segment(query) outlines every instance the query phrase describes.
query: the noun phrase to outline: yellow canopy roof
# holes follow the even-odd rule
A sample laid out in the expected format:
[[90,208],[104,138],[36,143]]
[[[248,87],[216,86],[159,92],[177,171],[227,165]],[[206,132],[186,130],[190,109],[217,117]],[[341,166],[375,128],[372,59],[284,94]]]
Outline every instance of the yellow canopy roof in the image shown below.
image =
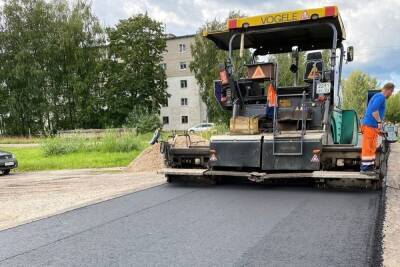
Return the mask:
[[[320,8],[290,11],[247,17],[237,18],[228,20],[226,30],[217,32],[210,32],[204,31],[203,36],[213,41],[220,49],[229,50],[229,42],[233,34],[245,32],[245,48],[260,48],[267,49],[269,53],[290,52],[293,46],[298,46],[301,51],[330,48],[332,47],[333,39],[333,29],[329,24],[333,25],[337,32],[337,45],[338,47],[345,38],[345,32],[337,6],[329,6]],[[240,45],[240,38],[235,38],[232,45],[232,49],[239,49]]]

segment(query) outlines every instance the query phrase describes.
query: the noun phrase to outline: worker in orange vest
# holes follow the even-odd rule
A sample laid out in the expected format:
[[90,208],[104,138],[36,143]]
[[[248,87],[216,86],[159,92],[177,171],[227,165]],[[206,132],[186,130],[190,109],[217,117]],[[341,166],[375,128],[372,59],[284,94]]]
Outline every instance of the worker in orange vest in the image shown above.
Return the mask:
[[277,93],[275,89],[272,84],[273,83],[270,83],[268,88],[267,97],[267,117],[271,119],[273,119],[274,113],[274,108],[278,106],[277,103]]
[[361,163],[360,172],[364,174],[371,175],[375,175],[375,161],[377,144],[378,136],[382,131],[382,122],[383,122],[386,105],[386,100],[391,96],[393,92],[395,87],[393,83],[386,83],[383,87],[381,92],[374,95],[369,102],[364,116],[363,123],[361,130],[362,134],[362,142]]

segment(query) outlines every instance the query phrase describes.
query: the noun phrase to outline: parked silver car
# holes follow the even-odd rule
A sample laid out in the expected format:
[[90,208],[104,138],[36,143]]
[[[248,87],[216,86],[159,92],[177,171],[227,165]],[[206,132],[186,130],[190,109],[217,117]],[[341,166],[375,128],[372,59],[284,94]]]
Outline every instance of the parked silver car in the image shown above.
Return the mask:
[[214,123],[201,123],[199,124],[194,126],[188,129],[188,132],[192,133],[196,132],[200,132],[209,130],[214,127]]
[[0,171],[4,174],[6,175],[10,173],[10,170],[15,168],[18,167],[18,162],[14,155],[8,152],[2,151],[0,149]]

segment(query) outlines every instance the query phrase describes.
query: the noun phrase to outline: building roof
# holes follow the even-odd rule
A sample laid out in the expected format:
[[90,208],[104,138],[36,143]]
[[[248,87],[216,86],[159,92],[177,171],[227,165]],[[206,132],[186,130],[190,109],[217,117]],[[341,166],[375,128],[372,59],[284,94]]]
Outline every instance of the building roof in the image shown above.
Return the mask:
[[166,39],[168,40],[181,39],[186,38],[190,38],[195,36],[195,34],[191,34],[185,35],[177,36],[173,34],[169,33],[170,34],[166,34]]

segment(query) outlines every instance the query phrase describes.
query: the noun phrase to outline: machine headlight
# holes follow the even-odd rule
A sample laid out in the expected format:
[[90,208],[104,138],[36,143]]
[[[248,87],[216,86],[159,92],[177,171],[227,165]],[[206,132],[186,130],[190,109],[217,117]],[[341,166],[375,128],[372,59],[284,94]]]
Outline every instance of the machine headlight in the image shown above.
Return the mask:
[[16,158],[14,154],[11,154],[11,158],[14,159]]

